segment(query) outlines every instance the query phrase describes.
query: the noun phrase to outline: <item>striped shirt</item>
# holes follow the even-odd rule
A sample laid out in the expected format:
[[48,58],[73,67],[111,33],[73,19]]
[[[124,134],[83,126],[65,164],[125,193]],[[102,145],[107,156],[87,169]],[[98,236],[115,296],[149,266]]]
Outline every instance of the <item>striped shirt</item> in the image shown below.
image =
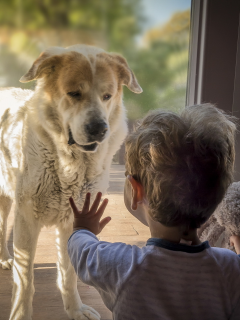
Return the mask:
[[68,242],[68,252],[72,263],[79,278],[85,283],[96,288],[100,294],[105,304],[113,313],[113,320],[223,320],[227,319],[240,320],[240,258],[230,250],[210,247],[207,241],[197,246],[190,246],[182,244],[175,244],[162,239],[151,238],[143,248],[122,243],[110,243],[98,240],[94,234],[86,230],[77,230],[70,238]]

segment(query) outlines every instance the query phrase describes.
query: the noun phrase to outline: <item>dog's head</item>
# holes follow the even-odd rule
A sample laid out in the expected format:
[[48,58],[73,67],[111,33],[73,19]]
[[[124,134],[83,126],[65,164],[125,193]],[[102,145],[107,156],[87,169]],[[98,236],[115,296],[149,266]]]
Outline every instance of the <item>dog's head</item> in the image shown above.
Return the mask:
[[100,49],[94,47],[77,45],[66,49],[54,47],[42,53],[29,70],[20,80],[22,82],[27,82],[32,80],[41,79],[40,83],[44,94],[49,102],[46,110],[47,120],[51,122],[51,117],[61,122],[61,125],[69,145],[73,145],[78,146],[83,152],[93,152],[97,150],[98,145],[106,139],[110,132],[111,121],[114,117],[114,112],[120,112],[122,95],[122,85],[126,85],[130,90],[136,93],[141,93],[142,90],[124,58],[119,55],[107,53]]

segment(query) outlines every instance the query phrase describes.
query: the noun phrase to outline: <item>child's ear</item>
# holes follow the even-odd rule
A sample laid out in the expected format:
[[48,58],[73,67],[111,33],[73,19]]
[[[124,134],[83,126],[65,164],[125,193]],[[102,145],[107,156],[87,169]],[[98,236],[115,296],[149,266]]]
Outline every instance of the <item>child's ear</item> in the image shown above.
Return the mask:
[[132,186],[132,202],[131,204],[132,210],[136,210],[138,205],[138,204],[142,203],[144,196],[144,190],[142,184],[133,178],[133,177],[129,175],[128,178]]

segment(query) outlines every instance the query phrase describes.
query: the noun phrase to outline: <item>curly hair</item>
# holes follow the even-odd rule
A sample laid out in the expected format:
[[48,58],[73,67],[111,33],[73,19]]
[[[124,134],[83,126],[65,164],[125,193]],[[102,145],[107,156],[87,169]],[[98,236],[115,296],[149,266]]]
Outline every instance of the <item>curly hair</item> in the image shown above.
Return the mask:
[[222,199],[233,178],[235,151],[234,145],[236,128],[234,119],[210,104],[205,104],[188,107],[180,114],[158,110],[153,111],[144,118],[132,134],[128,136],[126,142],[126,173],[131,175],[142,184],[149,204],[149,213],[153,219],[167,226],[186,225],[192,228],[200,227],[212,214]]

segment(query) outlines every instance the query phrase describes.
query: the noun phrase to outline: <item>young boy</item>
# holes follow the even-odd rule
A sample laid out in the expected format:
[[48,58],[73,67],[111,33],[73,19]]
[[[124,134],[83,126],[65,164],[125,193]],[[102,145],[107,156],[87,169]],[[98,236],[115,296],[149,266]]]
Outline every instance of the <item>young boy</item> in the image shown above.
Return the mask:
[[[106,198],[100,206],[101,192],[97,195],[90,210],[90,194],[87,194],[83,210],[79,212],[72,198],[70,202],[75,215],[74,232],[68,241],[68,250],[70,258],[78,276],[83,282],[96,288],[99,292],[105,304],[113,313],[113,319],[118,320],[225,320],[240,320],[240,258],[228,249],[211,248],[206,240],[202,244],[197,235],[197,230],[211,215],[221,201],[232,179],[234,159],[234,140],[235,126],[231,119],[213,106],[206,104],[187,108],[179,115],[170,112],[156,111],[147,116],[133,133],[128,136],[126,143],[126,170],[127,176],[124,193],[125,204],[128,210],[143,223],[150,227],[151,237],[143,248],[122,243],[111,243],[100,241],[96,237],[111,219],[107,217],[100,221],[102,215],[107,204]],[[232,237],[231,241],[238,251],[240,246],[240,237]]]

